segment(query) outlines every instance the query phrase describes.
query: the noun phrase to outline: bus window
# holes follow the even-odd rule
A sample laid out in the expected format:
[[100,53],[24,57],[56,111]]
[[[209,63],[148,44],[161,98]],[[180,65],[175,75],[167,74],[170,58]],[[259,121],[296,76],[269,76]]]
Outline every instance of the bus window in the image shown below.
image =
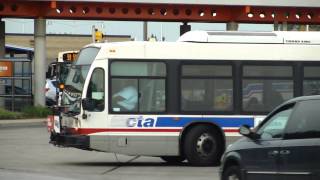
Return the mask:
[[164,112],[165,110],[166,99],[165,84],[166,68],[164,63],[158,62],[140,62],[118,61],[114,61],[111,65],[111,96],[112,100],[111,105],[111,112],[144,112],[146,113],[151,112]]
[[87,92],[87,98],[92,100],[94,103],[95,109],[94,107],[93,111],[103,111],[104,109],[104,99],[105,95],[104,84],[104,70],[100,68],[98,68],[93,71],[89,84]]
[[250,112],[267,112],[279,105],[283,102],[292,98],[293,96],[293,74],[291,66],[264,66],[248,65],[244,65],[243,68],[242,94],[242,107],[243,111]]
[[65,63],[60,63],[58,67],[59,68],[58,72],[59,74],[58,79],[60,83],[65,83],[65,80],[68,74],[71,67],[71,63],[67,62],[63,62]]
[[116,61],[112,63],[111,74],[113,76],[147,76],[162,77],[166,76],[166,68],[164,63],[156,62],[138,62],[120,61]]
[[139,99],[139,108],[141,112],[161,112],[165,111],[165,80],[151,79],[140,79],[139,84],[141,96]]
[[138,81],[135,79],[118,79],[114,78],[116,79],[112,79],[112,86],[111,84],[112,91],[111,89],[112,95],[112,111],[119,112],[123,111],[132,112],[136,112],[138,108],[137,106],[138,102]]
[[78,54],[77,50],[76,52],[68,52],[63,54],[62,56],[62,60],[65,62],[71,62],[76,60]]
[[203,111],[207,112],[214,111],[233,111],[233,90],[232,69],[232,65],[183,65],[182,68],[181,93],[181,111]]
[[91,47],[87,47],[89,48],[82,49],[80,53],[77,57],[77,60],[72,64],[79,65],[91,65],[91,64],[99,52],[100,49],[99,48]]
[[57,69],[56,71],[57,67],[57,62],[52,62],[54,63],[49,64],[48,69],[46,73],[46,78],[48,79],[52,79],[56,77],[56,75]]
[[314,66],[316,65],[311,66],[311,65],[309,66],[305,66],[304,69],[303,89],[303,95],[319,95],[320,93],[320,66]]

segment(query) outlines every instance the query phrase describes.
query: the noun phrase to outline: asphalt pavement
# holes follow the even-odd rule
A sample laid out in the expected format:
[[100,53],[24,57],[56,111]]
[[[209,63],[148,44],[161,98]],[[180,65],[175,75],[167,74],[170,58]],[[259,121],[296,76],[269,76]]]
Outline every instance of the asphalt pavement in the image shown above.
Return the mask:
[[46,126],[47,120],[46,118],[36,118],[34,119],[16,119],[4,120],[0,120],[0,128],[5,127],[21,127],[38,126]]
[[[81,149],[56,147],[48,143],[49,139],[49,134],[44,126],[35,126],[31,127],[24,127],[0,128],[0,180],[27,180],[31,179],[38,180],[42,179],[55,180],[138,180],[163,180],[167,179],[184,180],[219,180],[219,167],[193,167],[184,162],[178,165],[171,165],[166,163],[158,157],[134,156],[129,156],[118,154],[102,152],[79,150]],[[33,121],[19,120],[18,124],[25,121],[29,123]]]

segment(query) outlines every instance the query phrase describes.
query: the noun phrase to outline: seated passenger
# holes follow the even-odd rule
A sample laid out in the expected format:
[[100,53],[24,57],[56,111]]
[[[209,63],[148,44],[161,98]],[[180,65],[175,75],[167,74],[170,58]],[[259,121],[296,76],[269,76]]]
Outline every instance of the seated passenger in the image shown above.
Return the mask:
[[[129,86],[122,89],[122,90],[116,93],[112,96],[113,102],[113,106],[116,104],[120,106],[120,107],[125,109],[125,111],[133,111],[137,108],[136,107],[138,100],[138,93],[135,87],[131,86]],[[115,109],[115,107],[112,108]]]

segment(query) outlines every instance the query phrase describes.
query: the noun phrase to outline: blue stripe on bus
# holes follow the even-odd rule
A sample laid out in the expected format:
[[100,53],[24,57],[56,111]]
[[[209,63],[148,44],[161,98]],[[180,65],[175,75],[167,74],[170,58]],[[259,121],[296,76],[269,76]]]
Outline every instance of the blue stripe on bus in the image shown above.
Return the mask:
[[183,127],[192,122],[196,121],[207,122],[211,122],[216,124],[220,126],[221,127],[239,127],[242,125],[248,125],[251,127],[255,126],[254,125],[254,118],[252,117],[211,117],[213,118],[207,117],[204,118],[200,117],[158,117],[157,120],[156,127]]

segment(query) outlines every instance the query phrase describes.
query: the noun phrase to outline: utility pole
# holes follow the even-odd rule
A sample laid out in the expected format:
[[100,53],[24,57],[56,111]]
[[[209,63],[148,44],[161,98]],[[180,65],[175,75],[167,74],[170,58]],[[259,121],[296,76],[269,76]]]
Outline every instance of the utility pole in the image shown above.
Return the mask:
[[229,31],[238,31],[238,23],[234,22],[230,22],[226,24],[226,30]]
[[143,41],[147,41],[148,39],[148,28],[147,21],[144,21],[143,24]]
[[191,30],[191,25],[188,25],[187,22],[185,22],[181,25],[180,26],[180,36],[187,32]]
[[95,43],[95,29],[96,29],[94,24],[92,27],[92,42]]

